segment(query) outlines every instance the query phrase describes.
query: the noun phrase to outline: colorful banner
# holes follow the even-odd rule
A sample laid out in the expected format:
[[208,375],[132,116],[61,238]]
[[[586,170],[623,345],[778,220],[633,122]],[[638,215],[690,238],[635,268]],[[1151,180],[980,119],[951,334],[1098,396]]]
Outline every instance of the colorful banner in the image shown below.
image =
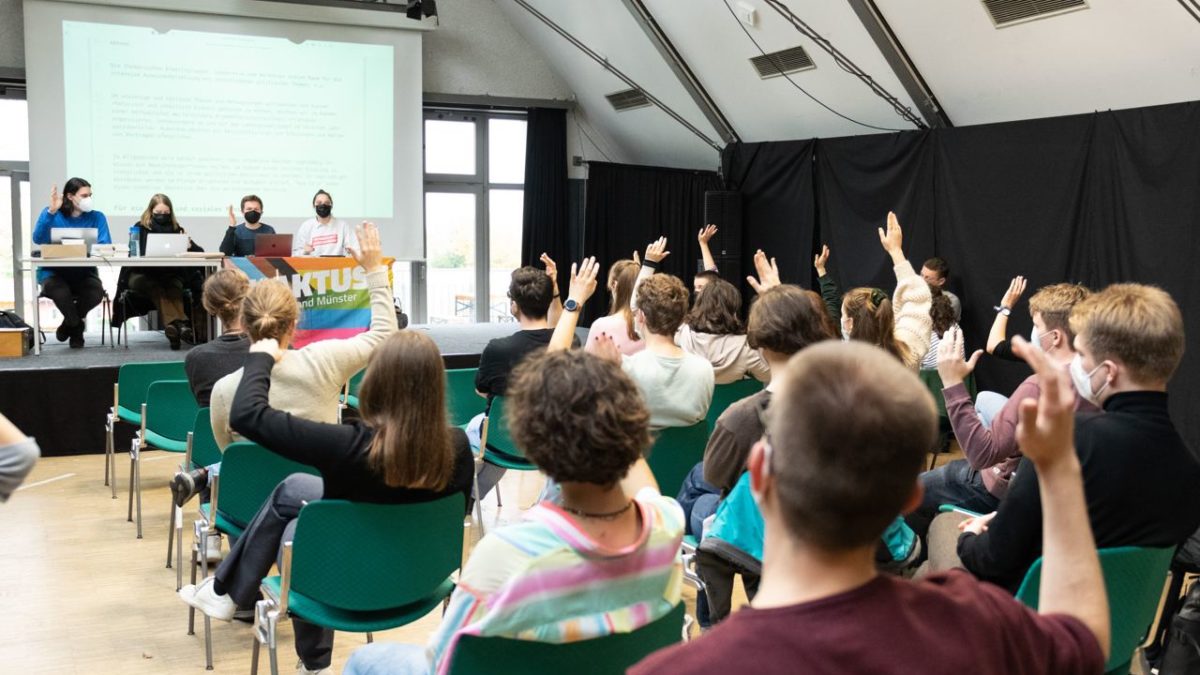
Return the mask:
[[[318,340],[348,338],[368,330],[371,320],[370,301],[365,272],[352,258],[318,257],[291,257],[275,258],[253,257],[226,258],[225,267],[242,270],[253,283],[268,281],[288,284],[301,307],[299,322],[291,346],[297,349]],[[389,286],[392,282],[391,271],[392,258],[384,258],[389,271]]]

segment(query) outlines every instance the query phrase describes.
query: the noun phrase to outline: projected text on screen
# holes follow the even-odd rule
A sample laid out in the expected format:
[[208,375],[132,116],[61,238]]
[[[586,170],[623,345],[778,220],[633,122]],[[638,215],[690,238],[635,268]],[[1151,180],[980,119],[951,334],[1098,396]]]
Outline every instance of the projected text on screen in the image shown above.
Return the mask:
[[311,217],[311,196],[320,187],[334,194],[337,213],[384,218],[393,216],[393,46],[313,41],[298,44],[279,38],[175,30],[163,32],[143,27],[63,21],[63,38],[67,172],[85,177],[104,190],[111,215],[139,215],[154,192],[170,194],[179,216],[220,216],[228,203],[251,191],[263,197],[273,217]]

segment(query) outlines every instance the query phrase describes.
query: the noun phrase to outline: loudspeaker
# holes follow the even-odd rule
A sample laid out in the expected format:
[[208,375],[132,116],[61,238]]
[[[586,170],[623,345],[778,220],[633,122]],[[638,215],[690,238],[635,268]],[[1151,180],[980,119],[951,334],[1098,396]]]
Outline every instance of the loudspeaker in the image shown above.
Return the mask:
[[[718,232],[709,243],[710,248],[722,277],[736,284],[741,275],[742,243],[742,203],[740,193],[735,191],[705,191],[705,224],[713,224],[718,228]],[[697,270],[704,269],[701,262]]]

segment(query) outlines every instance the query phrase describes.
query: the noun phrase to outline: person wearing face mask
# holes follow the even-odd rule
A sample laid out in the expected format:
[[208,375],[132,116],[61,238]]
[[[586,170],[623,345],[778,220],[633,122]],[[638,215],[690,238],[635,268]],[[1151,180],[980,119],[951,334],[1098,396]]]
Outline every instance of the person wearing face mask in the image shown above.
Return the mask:
[[[55,334],[59,342],[69,340],[70,348],[82,348],[84,344],[84,320],[88,312],[99,304],[104,294],[104,289],[95,267],[77,268],[45,268],[39,268],[37,281],[42,287],[41,295],[52,300],[64,318]],[[56,185],[52,190],[48,206],[42,210],[35,225],[32,238],[35,244],[50,244],[53,240],[52,229],[57,228],[94,228],[97,232],[97,243],[111,244],[112,240],[105,215],[92,207],[92,186],[85,179],[74,177],[65,182],[61,195]]]
[[[1113,284],[1076,305],[1069,320],[1076,353],[1068,369],[1077,393],[1104,409],[1104,413],[1077,413],[1074,439],[1082,472],[1091,527],[1097,548],[1127,546],[1174,548],[1188,538],[1200,524],[1200,465],[1175,428],[1168,412],[1167,384],[1182,359],[1185,346],[1183,319],[1178,306],[1164,290],[1140,284]],[[1016,590],[1029,566],[1041,555],[1042,504],[1037,485],[1041,468],[1023,458],[998,511],[962,522],[956,549],[962,566],[979,578]]]
[[228,215],[230,224],[219,247],[220,252],[229,257],[242,257],[255,255],[255,238],[260,234],[275,234],[274,228],[261,221],[263,210],[263,201],[257,196],[252,194],[242,197],[240,204],[243,222],[239,224],[231,204],[228,209]]
[[[919,507],[906,517],[909,524],[921,537],[928,532],[941,504],[954,504],[975,512],[986,513],[995,510],[1005,495],[1022,455],[1018,446],[1016,430],[1022,401],[1037,399],[1040,393],[1037,375],[1029,375],[1008,398],[994,392],[980,392],[974,405],[964,382],[975,366],[982,352],[978,350],[965,361],[962,332],[952,327],[939,345],[937,368],[943,384],[943,395],[952,429],[966,457],[921,474],[924,496]],[[1049,362],[1065,370],[1075,356],[1069,319],[1073,308],[1088,297],[1090,291],[1080,284],[1060,283],[1041,288],[1030,300],[1029,307],[1034,326],[1029,342],[1032,347],[1047,354]],[[958,531],[951,528],[940,533],[937,544],[954,550]],[[1095,412],[1097,408],[1081,397],[1076,397],[1076,410]]]
[[332,216],[333,202],[330,194],[323,190],[318,190],[313,199],[313,207],[316,215],[302,223],[293,241],[293,256],[345,256],[347,247],[352,248],[358,247],[354,229],[345,222]]
[[[118,285],[120,298],[120,288],[125,287],[152,303],[152,309],[156,309],[166,337],[172,350],[180,350],[182,341],[193,342],[193,330],[183,304],[183,289],[188,288],[199,288],[201,281],[195,269],[168,267],[159,268],[128,267],[123,270]],[[171,200],[167,195],[159,193],[151,198],[146,209],[133,229],[139,239],[139,250],[145,253],[149,234],[182,234],[186,232],[178,223]],[[121,313],[121,321],[133,315],[126,306]],[[189,251],[202,251],[202,249],[189,240]]]

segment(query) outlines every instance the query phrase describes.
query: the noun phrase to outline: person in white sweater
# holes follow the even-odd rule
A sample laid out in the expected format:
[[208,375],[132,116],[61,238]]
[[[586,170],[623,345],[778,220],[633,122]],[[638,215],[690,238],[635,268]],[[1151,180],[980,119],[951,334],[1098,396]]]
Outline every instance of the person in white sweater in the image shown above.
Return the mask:
[[703,292],[696,294],[693,306],[675,335],[675,342],[685,351],[705,358],[713,366],[716,385],[732,383],[749,376],[765,383],[771,379],[770,369],[760,352],[748,345],[745,327],[739,316],[743,298],[737,288],[723,279],[715,278],[707,283]]
[[[271,372],[270,406],[311,421],[333,423],[338,421],[339,395],[349,378],[365,367],[373,350],[398,329],[387,269],[383,262],[378,230],[373,224],[365,223],[358,228],[359,248],[350,248],[350,253],[365,271],[370,294],[371,320],[369,330],[351,338],[318,341],[296,350],[289,350]],[[288,285],[264,280],[252,287],[243,307],[243,321],[252,341],[271,338],[286,348],[295,330],[299,314],[299,307]],[[222,449],[235,440],[228,421],[233,399],[242,378],[240,369],[219,380],[213,389],[210,408],[214,436]]]

